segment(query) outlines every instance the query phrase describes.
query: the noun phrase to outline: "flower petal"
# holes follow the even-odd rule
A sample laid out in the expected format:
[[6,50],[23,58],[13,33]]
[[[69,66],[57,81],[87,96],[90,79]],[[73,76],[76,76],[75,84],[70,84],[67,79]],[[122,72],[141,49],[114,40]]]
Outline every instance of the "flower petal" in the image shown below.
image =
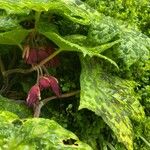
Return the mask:
[[38,54],[38,62],[40,62],[49,56],[49,55],[46,50],[42,47],[40,49],[39,47]]
[[47,76],[47,77],[49,80],[50,86],[52,90],[56,95],[58,98],[60,95],[60,90],[59,86],[58,81],[55,77],[51,76]]
[[29,45],[25,45],[23,50],[22,57],[23,58],[28,59],[29,55],[29,51],[30,49]]
[[37,64],[38,62],[38,51],[35,49],[30,49],[29,53],[27,58],[25,58],[26,63],[29,64]]
[[48,78],[44,76],[41,76],[39,79],[39,86],[42,91],[44,88],[49,88],[50,86],[50,82]]
[[[60,64],[59,58],[60,57],[56,56],[47,63],[48,67],[58,67]],[[46,49],[48,54],[50,55],[55,52],[55,49],[52,47],[47,47],[47,49]]]
[[28,93],[27,99],[26,100],[28,105],[31,106],[35,104],[35,103],[41,99],[40,94],[40,89],[38,85],[36,84],[33,86],[32,86]]
[[58,81],[55,77],[47,75],[40,77],[39,82],[39,86],[42,91],[44,88],[49,88],[49,86],[56,95],[57,96],[59,97],[60,95],[60,90],[59,86]]
[[[49,56],[55,51],[54,48],[49,46],[50,47],[39,47],[38,49],[34,48],[30,48],[29,45],[25,45],[24,48],[24,50],[22,56],[28,65],[29,64],[34,65],[39,63],[43,60]],[[45,66],[50,67],[56,67],[60,64],[59,61],[58,56],[56,56],[53,58],[45,64]]]
[[[55,49],[54,48],[49,46],[50,47],[40,47],[38,51],[38,62],[40,62],[51,55],[54,51],[55,53]],[[60,63],[58,57],[59,56],[56,56],[53,58],[44,65],[47,67],[57,67]]]

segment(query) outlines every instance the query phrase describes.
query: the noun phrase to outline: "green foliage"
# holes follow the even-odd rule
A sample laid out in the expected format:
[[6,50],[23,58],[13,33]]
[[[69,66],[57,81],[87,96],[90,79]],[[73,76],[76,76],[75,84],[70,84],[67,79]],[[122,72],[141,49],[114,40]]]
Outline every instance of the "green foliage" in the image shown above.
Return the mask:
[[[59,68],[49,68],[48,72],[53,75],[60,77],[60,85],[62,88],[62,92],[68,92],[71,90],[79,90],[79,84],[81,88],[80,101],[77,97],[73,98],[73,106],[74,112],[69,106],[68,102],[63,101],[64,105],[61,116],[57,108],[56,111],[54,104],[60,105],[58,101],[52,105],[48,106],[53,108],[46,108],[51,111],[51,116],[46,112],[42,114],[42,117],[54,118],[61,123],[65,122],[68,128],[79,135],[81,139],[91,145],[93,149],[124,149],[123,143],[127,150],[140,149],[145,149],[149,146],[150,138],[145,132],[149,130],[148,123],[149,125],[150,91],[149,81],[150,75],[149,53],[150,47],[149,28],[149,17],[148,13],[149,3],[147,0],[139,1],[129,0],[123,1],[105,0],[82,0],[86,2],[76,0],[5,0],[0,0],[0,68],[2,73],[0,80],[0,88],[8,87],[10,81],[13,86],[7,89],[11,92],[16,92],[23,91],[22,99],[26,99],[25,95],[29,86],[28,80],[31,85],[35,83],[35,74],[20,76],[16,74],[4,77],[5,69],[12,69],[16,67],[23,69],[29,67],[21,60],[21,51],[26,44],[34,48],[38,48],[53,44],[56,51],[54,55],[61,53],[61,62]],[[22,120],[18,117],[24,118],[31,117],[31,111],[26,105],[21,102],[15,102],[1,96],[0,99],[1,111],[5,110],[10,112],[1,112],[0,119],[2,123],[0,126],[0,144],[6,149],[14,149],[15,146],[18,149],[76,149],[92,149],[80,141],[75,135],[59,126],[55,121],[43,119],[30,119]],[[81,110],[83,114],[78,113],[78,104],[80,109],[86,108],[93,112],[88,112]],[[14,45],[21,49],[19,54],[18,51],[12,56],[14,50]],[[51,96],[52,93],[46,91],[41,97]],[[105,129],[110,138],[106,138]],[[9,59],[5,61],[6,55],[9,55]],[[3,94],[9,96],[9,91]],[[75,58],[80,56],[80,61]],[[63,117],[59,120],[58,115]],[[8,61],[12,57],[12,62]],[[93,122],[91,126],[90,118]],[[80,62],[82,68],[80,71]],[[71,119],[72,123],[68,124]],[[9,113],[11,112],[19,116]],[[76,65],[71,64],[76,62]],[[18,68],[17,72],[21,71]],[[68,52],[71,56],[67,55]],[[3,93],[1,88],[0,92]]]
[[68,149],[90,150],[92,149],[86,144],[82,142],[72,133],[63,128],[58,124],[55,121],[41,118],[39,119],[33,118],[35,119],[30,119],[22,120],[18,118],[18,116],[9,112],[1,111],[0,114],[0,119],[1,123],[0,128],[0,143],[1,143],[0,147],[4,149],[15,149],[19,150],[24,149],[33,149],[33,150],[41,148],[46,150],[51,149],[63,149],[61,150]]
[[[77,44],[72,42],[73,41],[75,40],[71,39],[73,38],[76,36],[68,37],[67,35],[67,39],[64,38],[60,36],[57,32],[57,31],[54,26],[49,26],[46,31],[45,31],[44,27],[47,25],[44,25],[39,27],[39,32],[44,35],[51,40],[56,44],[57,44],[58,47],[59,45],[59,49],[63,51],[73,51],[82,52],[84,55],[97,56],[99,57],[107,60],[111,63],[117,67],[118,67],[116,63],[110,59],[100,54],[102,52],[111,47],[119,42],[120,41],[117,41],[103,45],[95,47],[89,47],[81,46]],[[71,40],[71,43],[70,41]]]
[[150,106],[150,85],[149,87],[150,83],[150,79],[149,81],[150,75],[150,60],[147,61],[147,62],[141,70],[137,71],[138,74],[140,74],[140,78],[137,79],[139,84],[138,88],[137,89],[138,92],[141,97],[141,102],[145,109],[145,111],[148,117],[150,114],[150,108],[149,110]]
[[10,16],[1,16],[0,19],[0,31],[6,31],[14,29],[19,26],[18,25],[17,19],[9,17]]
[[26,103],[20,102],[20,103],[14,100],[9,99],[2,96],[0,96],[0,111],[7,111],[17,114],[20,118],[24,118],[31,117],[32,115],[32,113],[31,109],[28,108],[25,104]]
[[24,29],[14,29],[16,30],[7,31],[9,32],[0,33],[0,42],[1,44],[16,45],[20,44],[25,38],[28,34],[30,32]]
[[149,142],[150,136],[150,118],[148,117],[146,118],[141,122],[137,124],[135,122],[134,131],[136,136],[137,137],[133,140],[136,141],[135,145],[135,149],[137,150],[139,149],[146,150],[150,148],[150,140]]
[[19,1],[11,0],[13,1],[8,0],[4,1],[5,0],[1,0],[0,3],[1,9],[3,9],[9,14],[28,14],[33,10],[37,12],[41,12],[43,11],[47,12],[47,11],[55,13],[57,13],[70,19],[75,22],[77,22],[83,24],[89,24],[88,11],[87,13],[81,9],[80,10],[79,6],[74,3],[70,2],[72,1],[56,0],[48,0],[50,1],[44,0],[45,1],[37,0],[33,0],[27,1],[23,0]]
[[[96,115],[92,112],[86,109],[82,109],[77,113],[75,114],[73,123],[71,124],[74,124],[73,129],[73,130],[78,136],[81,139],[85,142],[90,144],[94,150],[99,149],[105,149],[106,146],[105,142],[111,137],[107,135],[110,135],[111,131],[109,131],[109,130],[105,123],[102,119],[102,118]],[[101,144],[98,143],[100,142]]]
[[93,22],[89,30],[88,39],[89,42],[95,45],[104,44],[114,40],[119,39],[120,41],[119,43],[114,46],[113,47],[112,52],[108,52],[109,54],[112,53],[113,59],[122,65],[120,67],[126,66],[124,67],[128,68],[137,62],[144,61],[148,60],[149,56],[149,52],[150,46],[149,48],[150,43],[150,39],[146,36],[140,32],[136,31],[131,28],[127,28],[127,26],[126,26],[114,19],[109,17],[102,17],[101,20]]
[[150,11],[149,6],[150,2],[147,0],[141,0],[143,1],[135,0],[128,0],[124,1],[118,0],[85,0],[86,3],[90,5],[90,6],[98,11],[103,14],[107,16],[110,16],[116,19],[117,19],[121,20],[126,21],[128,26],[132,26],[131,25],[142,30],[142,31],[148,35],[150,35],[149,24],[150,23],[149,20],[150,18],[149,13]]
[[81,59],[82,63],[82,69],[80,82],[81,84],[81,96],[80,105],[79,109],[85,108],[89,109],[93,111],[98,115],[102,117],[104,120],[111,128],[114,132],[118,138],[118,140],[124,143],[127,148],[127,149],[131,150],[133,149],[132,136],[132,127],[129,118],[132,118],[138,121],[139,121],[144,118],[144,112],[142,107],[138,101],[137,98],[136,94],[134,92],[134,82],[126,80],[121,79],[117,77],[110,75],[109,74],[109,73],[102,69],[102,65],[95,59],[83,58]]

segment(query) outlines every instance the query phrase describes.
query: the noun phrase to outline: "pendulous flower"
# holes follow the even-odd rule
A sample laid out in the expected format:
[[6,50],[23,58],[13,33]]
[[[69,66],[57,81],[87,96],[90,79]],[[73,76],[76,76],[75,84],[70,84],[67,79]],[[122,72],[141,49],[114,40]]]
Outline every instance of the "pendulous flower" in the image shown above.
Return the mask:
[[27,64],[31,64],[32,65],[33,64],[34,65],[38,63],[38,51],[35,49],[30,49],[26,57],[25,56],[25,60]]
[[52,90],[56,95],[58,98],[60,95],[60,90],[59,86],[58,81],[55,77],[48,75],[44,75],[46,76],[41,76],[39,79],[39,86],[41,90],[49,88],[53,89]]
[[[53,47],[44,47],[34,48],[30,48],[28,45],[24,47],[23,55],[22,56],[27,64],[35,65],[39,63],[46,58],[52,54],[55,50]],[[59,60],[57,56],[56,56],[53,58],[44,65],[47,67],[57,67],[59,64]]]
[[27,99],[26,100],[28,105],[31,106],[32,106],[41,99],[40,94],[40,88],[38,84],[34,84],[36,85],[32,86],[28,93]]

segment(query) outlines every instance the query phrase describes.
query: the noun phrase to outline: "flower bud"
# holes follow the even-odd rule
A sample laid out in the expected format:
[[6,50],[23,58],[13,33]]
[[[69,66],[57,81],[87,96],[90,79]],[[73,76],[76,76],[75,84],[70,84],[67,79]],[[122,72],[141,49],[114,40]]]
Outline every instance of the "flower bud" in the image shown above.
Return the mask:
[[41,90],[46,89],[50,87],[52,90],[56,95],[58,98],[60,95],[60,90],[59,86],[58,81],[55,77],[47,75],[43,76],[41,76],[39,80],[39,86]]
[[28,93],[27,100],[26,98],[27,103],[29,106],[33,106],[35,103],[41,99],[40,94],[40,90],[39,85],[35,84],[36,85],[32,86]]

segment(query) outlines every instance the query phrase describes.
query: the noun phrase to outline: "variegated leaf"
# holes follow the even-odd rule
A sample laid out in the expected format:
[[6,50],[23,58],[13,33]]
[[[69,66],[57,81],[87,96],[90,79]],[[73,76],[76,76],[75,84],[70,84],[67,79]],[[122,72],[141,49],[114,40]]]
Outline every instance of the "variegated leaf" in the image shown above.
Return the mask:
[[94,58],[83,57],[81,58],[82,66],[82,70],[80,79],[81,89],[81,96],[79,109],[86,108],[93,111],[94,112],[98,115],[102,117],[103,119],[110,127],[114,132],[118,139],[118,141],[122,142],[126,147],[129,150],[133,150],[133,138],[132,127],[131,122],[129,118],[132,118],[140,120],[144,118],[144,112],[142,107],[137,99],[137,97],[134,91],[135,82],[126,80],[120,78],[116,76],[113,76],[104,70],[101,63],[98,59]]

